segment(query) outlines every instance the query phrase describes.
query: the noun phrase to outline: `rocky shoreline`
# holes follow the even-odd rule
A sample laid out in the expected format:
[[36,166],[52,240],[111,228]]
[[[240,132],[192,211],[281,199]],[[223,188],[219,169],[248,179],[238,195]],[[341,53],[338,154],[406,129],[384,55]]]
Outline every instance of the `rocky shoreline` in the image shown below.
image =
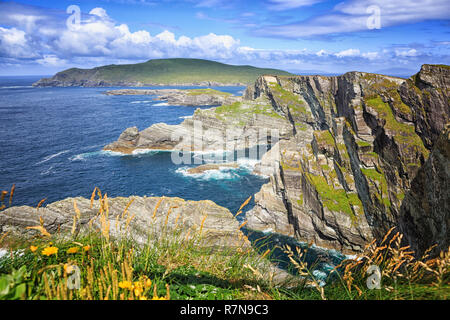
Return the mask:
[[104,94],[113,96],[132,95],[151,95],[158,96],[153,100],[164,101],[171,105],[196,106],[210,106],[234,103],[241,100],[241,97],[235,96],[229,93],[211,89],[138,89],[122,89],[118,90],[112,90],[104,92]]
[[90,80],[84,79],[72,80],[60,79],[55,76],[51,78],[43,78],[33,83],[33,87],[103,87],[166,87],[170,86],[175,87],[189,87],[193,86],[208,87],[216,87],[239,86],[247,86],[248,84],[243,83],[239,82],[233,83],[224,83],[212,81],[168,83],[155,83],[151,82],[149,83],[145,83],[137,81],[118,81],[96,80]]

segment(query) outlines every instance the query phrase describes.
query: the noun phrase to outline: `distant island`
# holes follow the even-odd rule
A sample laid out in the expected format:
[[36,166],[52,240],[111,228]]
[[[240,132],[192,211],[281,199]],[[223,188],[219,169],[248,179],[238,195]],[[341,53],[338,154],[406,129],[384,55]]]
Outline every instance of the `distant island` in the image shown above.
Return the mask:
[[143,63],[122,65],[110,65],[87,69],[72,68],[60,72],[49,78],[43,78],[32,85],[36,87],[68,87],[72,86],[95,87],[121,86],[130,87],[155,86],[180,85],[217,86],[245,86],[254,83],[259,76],[267,74],[278,75],[292,75],[283,70],[259,68],[247,65],[243,66],[230,65],[208,60],[194,59],[175,58],[173,59],[154,59]]

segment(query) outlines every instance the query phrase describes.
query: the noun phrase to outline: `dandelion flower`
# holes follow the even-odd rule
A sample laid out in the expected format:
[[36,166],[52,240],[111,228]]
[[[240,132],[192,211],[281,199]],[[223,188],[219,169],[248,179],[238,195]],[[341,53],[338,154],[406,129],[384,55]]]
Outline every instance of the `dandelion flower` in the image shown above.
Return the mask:
[[148,278],[145,282],[145,287],[150,288],[152,283],[153,282],[149,279]]
[[68,249],[67,252],[69,254],[74,254],[78,252],[79,250],[79,248],[77,247],[72,247]]
[[47,247],[42,250],[42,254],[48,256],[52,255],[57,254],[58,250],[58,248],[57,247],[49,246],[51,247]]
[[39,248],[36,246],[31,245],[30,248],[31,251],[34,252]]
[[91,246],[89,245],[87,245],[83,247],[83,250],[86,252],[90,250],[91,248]]

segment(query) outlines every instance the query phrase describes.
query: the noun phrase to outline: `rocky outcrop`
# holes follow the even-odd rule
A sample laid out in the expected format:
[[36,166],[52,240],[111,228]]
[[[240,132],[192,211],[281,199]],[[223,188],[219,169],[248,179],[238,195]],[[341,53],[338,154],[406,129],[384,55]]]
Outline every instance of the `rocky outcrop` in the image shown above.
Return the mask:
[[[380,238],[392,226],[401,227],[407,223],[400,209],[418,171],[426,161],[439,133],[449,120],[450,72],[447,66],[424,65],[419,73],[409,80],[373,74],[354,72],[335,77],[311,76],[284,77],[280,76],[260,77],[255,84],[246,90],[244,97],[251,100],[267,97],[276,111],[285,116],[294,132],[293,137],[279,142],[278,162],[265,158],[255,172],[271,172],[270,163],[274,168],[269,181],[255,197],[255,206],[247,215],[248,227],[260,230],[271,230],[325,247],[338,249],[344,252],[359,252],[372,238]],[[409,239],[418,249],[438,242],[441,248],[449,245],[448,229],[439,224],[448,218],[448,207],[442,205],[427,219],[418,211],[408,218]],[[429,174],[435,176],[437,190],[447,190],[443,178],[428,170]],[[430,203],[437,204],[436,200],[446,196],[436,195]],[[427,232],[428,241],[423,241],[423,232]]]
[[[169,125],[162,123],[155,124],[148,128],[138,132],[136,128],[128,128],[121,135],[118,140],[104,147],[105,150],[127,153],[142,149],[197,151],[233,150],[253,147],[259,145],[265,145],[279,139],[286,139],[293,136],[293,131],[286,118],[274,111],[269,101],[264,98],[253,100],[239,101],[230,104],[226,104],[216,108],[206,109],[196,109],[192,118],[184,120],[180,125]],[[276,136],[271,135],[272,130],[276,131]]]
[[107,95],[153,95],[158,96],[154,99],[160,101],[165,101],[170,105],[197,106],[204,106],[230,104],[240,101],[242,99],[237,96],[233,96],[232,94],[211,89],[192,89],[188,90],[172,89],[129,89],[121,89],[119,90],[112,90],[104,92]]
[[[40,225],[40,216],[43,220],[43,225],[50,234],[70,235],[74,224],[74,216],[76,217],[75,234],[82,234],[92,231],[100,230],[107,233],[111,238],[119,238],[125,236],[134,240],[139,244],[144,244],[150,241],[155,241],[165,236],[171,239],[178,237],[182,240],[188,237],[198,237],[198,246],[216,248],[236,248],[240,246],[244,248],[250,248],[250,243],[239,229],[239,224],[229,210],[219,206],[209,200],[201,201],[188,201],[178,198],[137,197],[133,196],[128,198],[121,197],[108,199],[107,212],[100,213],[100,201],[94,201],[92,208],[90,200],[81,197],[65,199],[37,209],[29,206],[21,206],[8,208],[0,213],[0,234],[10,231],[9,235],[16,235],[22,238],[35,236],[40,231],[25,228]],[[79,210],[80,214],[77,218],[74,202]]]
[[232,168],[236,169],[240,166],[236,163],[224,163],[222,164],[206,164],[202,165],[192,168],[188,169],[187,172],[189,174],[200,174],[210,170],[219,170],[222,168]]

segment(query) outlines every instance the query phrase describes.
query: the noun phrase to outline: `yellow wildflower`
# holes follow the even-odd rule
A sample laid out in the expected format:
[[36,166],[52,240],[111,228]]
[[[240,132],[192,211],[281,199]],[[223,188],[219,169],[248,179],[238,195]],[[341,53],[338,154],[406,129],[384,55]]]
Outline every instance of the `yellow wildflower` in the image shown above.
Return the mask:
[[140,296],[143,292],[143,287],[142,283],[138,282],[134,282],[134,284],[132,288],[134,291],[135,296]]
[[145,287],[150,288],[152,283],[153,282],[149,279],[148,278],[145,282]]
[[38,247],[31,245],[30,248],[31,251],[34,252],[38,249]]
[[120,283],[118,284],[120,288],[125,289],[131,290],[132,288],[133,287],[131,282],[129,281],[120,281],[122,282],[118,282]]
[[155,296],[151,299],[154,300],[169,300],[165,297],[161,297]]
[[69,254],[73,254],[78,252],[79,251],[79,247],[72,247],[68,249],[67,252]]
[[87,245],[83,247],[84,251],[89,251],[91,248],[91,246],[89,245]]
[[48,256],[55,254],[57,254],[58,250],[58,248],[57,247],[49,246],[51,247],[47,247],[42,250],[42,254]]

